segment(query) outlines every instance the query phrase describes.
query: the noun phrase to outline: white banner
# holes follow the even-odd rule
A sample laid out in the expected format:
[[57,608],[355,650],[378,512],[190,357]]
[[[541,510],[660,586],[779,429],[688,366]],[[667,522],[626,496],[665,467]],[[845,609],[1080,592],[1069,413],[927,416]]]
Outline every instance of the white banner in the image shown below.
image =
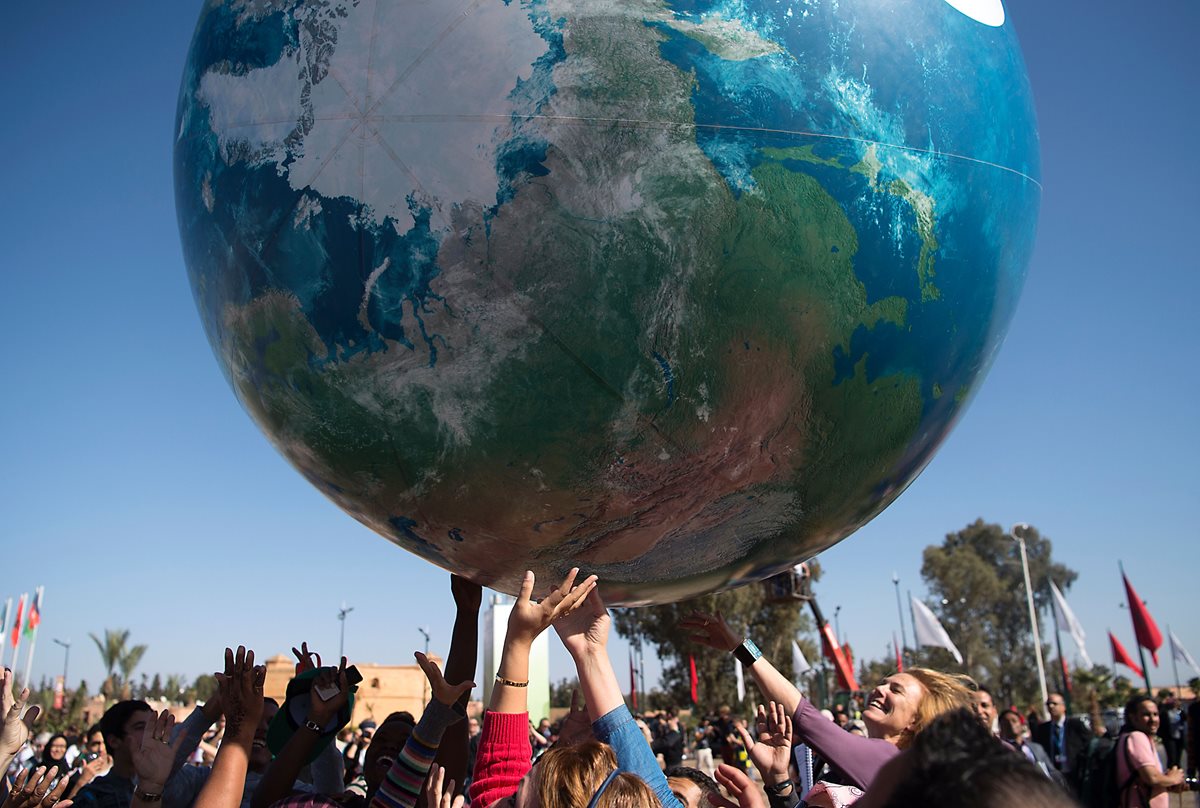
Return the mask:
[[915,635],[918,646],[925,646],[940,647],[949,651],[960,665],[963,663],[962,655],[952,641],[943,626],[929,607],[921,601],[913,597],[912,601]]
[[1168,631],[1173,656],[1175,660],[1189,666],[1200,676],[1200,666],[1198,666],[1196,661],[1190,654],[1174,634],[1172,629]]
[[1059,629],[1066,630],[1070,635],[1078,650],[1080,657],[1089,669],[1094,666],[1086,651],[1085,642],[1086,636],[1081,625],[1066,601],[1062,593],[1051,579],[1050,584],[1053,596],[1053,601],[1056,623]]

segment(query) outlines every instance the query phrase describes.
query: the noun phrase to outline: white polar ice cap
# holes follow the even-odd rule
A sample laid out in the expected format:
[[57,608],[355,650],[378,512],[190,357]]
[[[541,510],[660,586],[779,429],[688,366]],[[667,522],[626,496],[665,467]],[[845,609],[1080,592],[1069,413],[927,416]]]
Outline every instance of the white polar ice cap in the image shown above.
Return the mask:
[[944,0],[950,5],[962,13],[981,23],[995,27],[1002,26],[1006,18],[1002,0]]

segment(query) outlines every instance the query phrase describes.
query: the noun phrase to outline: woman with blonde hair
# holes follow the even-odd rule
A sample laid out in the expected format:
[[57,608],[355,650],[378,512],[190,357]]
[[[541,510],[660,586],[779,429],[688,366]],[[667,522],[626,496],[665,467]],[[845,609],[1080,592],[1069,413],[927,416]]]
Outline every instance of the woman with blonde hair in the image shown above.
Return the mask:
[[[825,781],[817,784],[805,798],[808,805],[847,805],[861,796],[884,765],[912,743],[913,739],[938,716],[961,707],[973,707],[974,683],[969,677],[916,667],[885,677],[869,694],[862,716],[869,738],[847,732],[823,717],[795,686],[765,659],[751,640],[739,638],[720,615],[695,612],[680,623],[680,627],[691,632],[692,639],[715,649],[734,654],[757,683],[765,698],[783,705],[792,720],[795,738],[804,743],[842,775],[840,783]],[[786,796],[794,786],[784,774],[781,782],[772,784],[780,796]]]

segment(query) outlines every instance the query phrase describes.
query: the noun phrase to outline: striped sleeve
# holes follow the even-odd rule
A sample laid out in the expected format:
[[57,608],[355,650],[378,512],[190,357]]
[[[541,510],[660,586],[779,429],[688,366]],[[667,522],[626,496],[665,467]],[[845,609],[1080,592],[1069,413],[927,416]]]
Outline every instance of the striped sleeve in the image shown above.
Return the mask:
[[371,802],[370,808],[413,808],[417,803],[423,783],[432,765],[445,730],[465,716],[462,709],[456,705],[452,708],[434,700],[429,703],[401,752],[392,765]]

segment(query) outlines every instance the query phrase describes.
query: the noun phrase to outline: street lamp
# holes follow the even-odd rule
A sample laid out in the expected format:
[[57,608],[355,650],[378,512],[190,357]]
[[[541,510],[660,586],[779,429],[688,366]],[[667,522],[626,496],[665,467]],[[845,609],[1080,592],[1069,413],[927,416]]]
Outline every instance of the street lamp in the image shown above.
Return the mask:
[[426,628],[422,627],[418,627],[418,630],[424,638],[425,644],[424,651],[426,656],[428,656],[429,650],[429,646],[431,637],[429,633]]
[[835,608],[834,616],[835,630],[835,634],[839,644],[843,643],[842,635],[840,629],[839,615],[842,607],[838,604]]
[[344,655],[344,645],[345,623],[347,615],[354,610],[354,607],[347,607],[343,601],[342,606],[338,613],[338,618],[341,624],[340,632],[339,653],[339,661]]
[[892,579],[895,589],[897,603],[898,613],[900,620],[901,635],[900,640],[902,650],[907,645],[907,640],[905,630],[905,625],[903,613],[902,602],[899,589],[899,575],[893,570]]
[[64,648],[64,660],[63,687],[65,692],[67,685],[67,679],[69,659],[69,651],[71,646],[71,642],[69,639],[65,641],[55,638],[52,642]]
[[1031,628],[1035,649],[1042,700],[1042,709],[1044,713],[1048,694],[1040,638],[1028,565],[1025,539],[1019,534],[1029,530],[1030,526],[1025,523],[1017,523],[1010,529],[1010,535],[1019,545],[1022,566]]

